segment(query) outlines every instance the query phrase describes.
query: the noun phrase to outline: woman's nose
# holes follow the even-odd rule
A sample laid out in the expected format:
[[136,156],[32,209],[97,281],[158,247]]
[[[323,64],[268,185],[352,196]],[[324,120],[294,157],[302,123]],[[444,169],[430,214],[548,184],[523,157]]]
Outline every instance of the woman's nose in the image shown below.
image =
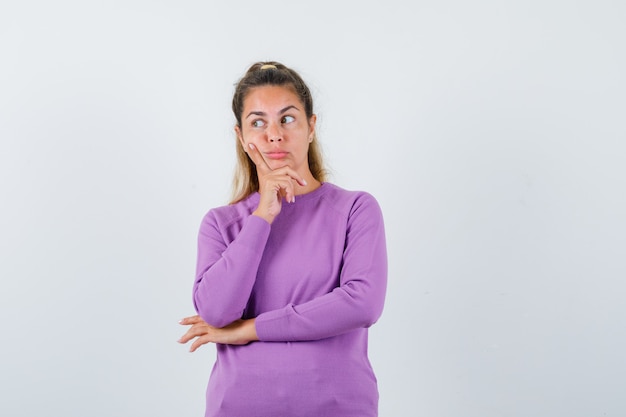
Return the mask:
[[268,139],[271,143],[272,142],[282,141],[282,132],[279,126],[273,123],[268,126],[267,133]]

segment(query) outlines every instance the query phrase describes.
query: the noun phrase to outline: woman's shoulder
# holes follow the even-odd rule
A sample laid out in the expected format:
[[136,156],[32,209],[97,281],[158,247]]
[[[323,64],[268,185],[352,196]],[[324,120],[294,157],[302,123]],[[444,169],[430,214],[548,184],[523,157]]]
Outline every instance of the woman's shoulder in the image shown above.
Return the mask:
[[336,206],[350,209],[356,207],[371,205],[378,208],[378,202],[374,196],[370,192],[362,190],[352,190],[344,188],[332,183],[324,183],[324,187],[326,187],[324,198],[331,202],[333,202]]
[[254,210],[258,202],[258,194],[255,193],[238,202],[211,208],[204,216],[204,222],[213,222],[223,227],[231,225],[231,224],[241,222],[248,217]]

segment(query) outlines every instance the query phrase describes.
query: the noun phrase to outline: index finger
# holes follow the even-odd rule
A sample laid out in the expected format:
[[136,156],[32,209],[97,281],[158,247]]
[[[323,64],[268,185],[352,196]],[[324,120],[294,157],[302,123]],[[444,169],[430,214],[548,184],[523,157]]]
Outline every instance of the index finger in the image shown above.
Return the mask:
[[246,152],[258,169],[265,173],[273,171],[266,162],[258,149],[251,143],[247,144],[248,149]]
[[186,317],[180,320],[179,323],[183,325],[192,325],[203,321],[203,320],[199,315],[196,315],[192,316]]

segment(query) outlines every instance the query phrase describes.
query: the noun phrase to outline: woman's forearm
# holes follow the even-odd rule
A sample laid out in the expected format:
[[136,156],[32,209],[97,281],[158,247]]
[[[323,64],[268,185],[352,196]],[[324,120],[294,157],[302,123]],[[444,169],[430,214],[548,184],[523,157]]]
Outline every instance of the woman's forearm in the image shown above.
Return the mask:
[[221,328],[241,318],[256,279],[257,270],[269,232],[270,224],[255,216],[250,216],[246,221],[241,231],[232,242],[225,242],[213,219],[208,216],[203,223],[199,234],[197,276],[193,288],[193,300],[197,313],[208,323],[217,328]]

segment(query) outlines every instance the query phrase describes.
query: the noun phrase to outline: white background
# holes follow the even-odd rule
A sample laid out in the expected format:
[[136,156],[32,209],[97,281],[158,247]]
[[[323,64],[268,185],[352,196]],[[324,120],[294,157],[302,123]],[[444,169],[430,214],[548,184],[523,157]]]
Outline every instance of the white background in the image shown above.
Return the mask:
[[193,312],[191,297],[198,225],[207,209],[227,203],[234,158],[233,118],[229,106],[234,84],[253,61],[276,59],[299,71],[314,92],[319,120],[319,136],[332,171],[332,181],[345,188],[367,190],[378,198],[386,219],[390,269],[386,311],[370,332],[370,356],[380,381],[380,417],[623,416],[626,412],[626,299],[626,76],[626,8],[621,1],[380,1],[329,2],[243,1],[3,1],[0,7],[0,350],[0,416],[203,416],[205,387],[214,356],[213,346],[192,354],[175,342],[183,331],[176,321]]

